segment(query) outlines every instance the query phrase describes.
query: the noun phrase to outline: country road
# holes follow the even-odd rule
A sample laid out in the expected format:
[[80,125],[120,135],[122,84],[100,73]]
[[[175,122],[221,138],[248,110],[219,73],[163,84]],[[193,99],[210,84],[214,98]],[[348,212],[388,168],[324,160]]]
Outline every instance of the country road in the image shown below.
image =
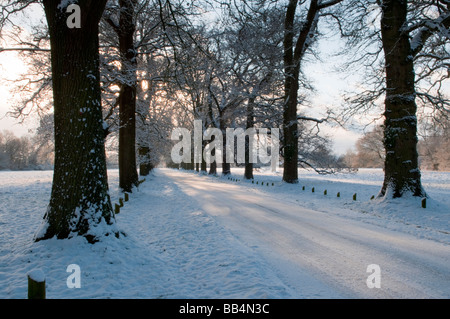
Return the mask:
[[[309,291],[309,297],[368,298],[450,298],[450,246],[434,241],[418,238],[411,235],[337,215],[332,212],[320,212],[302,207],[301,203],[292,202],[275,197],[276,195],[254,189],[250,191],[248,186],[216,181],[194,174],[173,170],[164,170],[159,173],[178,186],[184,193],[197,201],[200,207],[244,245],[251,248],[267,261],[286,285],[298,291]],[[368,265],[378,265],[380,269],[380,288],[369,288],[366,281],[373,273],[367,271]]]

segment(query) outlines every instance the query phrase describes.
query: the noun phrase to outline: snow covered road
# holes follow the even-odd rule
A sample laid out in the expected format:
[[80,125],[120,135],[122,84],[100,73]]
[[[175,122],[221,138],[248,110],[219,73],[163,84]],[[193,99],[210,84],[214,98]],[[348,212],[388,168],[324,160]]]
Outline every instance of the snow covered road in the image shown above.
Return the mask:
[[[172,170],[162,170],[158,172],[175,184],[187,195],[195,199],[205,212],[214,218],[242,243],[252,249],[268,262],[285,284],[305,297],[334,298],[450,298],[450,247],[442,243],[421,238],[336,214],[316,211],[302,207],[302,204],[276,195],[260,191],[247,185],[229,183],[224,180],[213,181],[209,178],[195,174]],[[369,288],[366,282],[372,272],[367,272],[367,267],[374,264],[379,265],[381,272],[381,288]]]
[[[87,299],[114,298],[196,299],[223,298],[292,299],[317,298],[450,298],[450,173],[425,173],[427,189],[431,196],[426,210],[420,207],[420,199],[389,205],[368,200],[382,181],[382,171],[361,171],[356,174],[340,174],[327,177],[301,171],[301,185],[283,184],[279,175],[257,171],[254,184],[243,181],[236,183],[225,178],[206,176],[193,172],[159,168],[153,171],[116,216],[118,228],[128,236],[117,238],[110,236],[91,246],[82,236],[63,240],[32,241],[33,235],[41,224],[51,191],[52,171],[0,172],[0,299],[27,298],[27,273],[38,268],[46,274],[47,298],[80,298]],[[67,284],[68,266],[73,264],[80,266],[81,289],[71,289]],[[118,188],[118,170],[109,170],[110,193],[114,204],[123,195]],[[379,264],[381,288],[368,288],[366,280],[376,274],[367,272],[367,266]],[[256,185],[256,180],[275,182],[273,187]],[[302,191],[302,184],[309,190],[315,185],[316,192]],[[351,194],[358,192],[358,201],[352,201]],[[338,191],[343,195],[339,198],[330,195]],[[239,169],[235,168],[232,173],[242,176]],[[322,195],[326,186],[329,196]]]

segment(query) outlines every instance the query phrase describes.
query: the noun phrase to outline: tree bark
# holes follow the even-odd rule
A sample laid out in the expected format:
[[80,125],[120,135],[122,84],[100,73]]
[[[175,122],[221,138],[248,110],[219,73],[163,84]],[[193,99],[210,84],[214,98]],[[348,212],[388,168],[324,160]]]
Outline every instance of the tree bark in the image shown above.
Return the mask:
[[[246,136],[245,139],[245,165],[244,178],[247,179],[253,179],[253,165],[250,152],[254,152],[254,150],[250,150],[250,136]],[[254,127],[254,108],[255,98],[251,97],[248,102],[247,106],[247,110],[246,129],[249,129]]]
[[222,152],[222,174],[223,176],[230,175],[231,173],[231,163],[227,162],[227,149],[226,130],[226,126],[225,121],[223,118],[224,114],[220,114],[220,129],[222,132],[222,139],[223,143]]
[[285,80],[284,89],[285,91],[283,117],[283,154],[284,160],[283,181],[290,183],[294,183],[298,182],[298,167],[297,163],[298,159],[297,106],[298,75],[295,77],[296,68],[293,54],[294,40],[294,25],[295,13],[298,1],[294,0],[290,0],[286,12],[284,28],[284,43],[283,41],[284,57]]
[[295,18],[298,2],[297,0],[290,0],[286,12],[284,28],[284,38],[283,42],[284,56],[285,80],[285,95],[283,117],[283,148],[284,162],[283,181],[290,183],[298,183],[298,133],[297,110],[299,82],[300,64],[305,52],[308,47],[317,22],[317,15],[320,9],[317,0],[311,0],[306,18],[301,28],[297,39],[294,45],[294,38],[295,30],[294,26]]
[[138,148],[140,164],[139,167],[139,172],[140,176],[148,176],[148,175],[153,169],[154,168],[150,157],[150,148],[148,147],[142,147],[142,146]]
[[283,181],[290,183],[298,183],[298,132],[297,111],[300,65],[306,51],[312,42],[319,18],[319,12],[324,9],[335,5],[343,0],[332,0],[326,1],[310,0],[307,15],[301,26],[296,40],[294,44],[295,27],[294,26],[297,7],[300,1],[296,0],[290,0],[287,6],[284,24],[284,38],[283,42],[284,56],[285,86],[284,108],[283,115],[283,148],[284,164]]
[[[99,62],[98,24],[107,0],[89,1],[78,1],[81,11],[81,28],[68,28],[66,21],[68,15],[65,8],[59,8],[60,0],[42,0],[49,29],[51,48],[51,59],[54,107],[55,163],[50,203],[44,217],[45,223],[37,235],[36,240],[48,239],[56,236],[59,239],[78,234],[84,236],[91,242],[95,242],[100,235],[118,232],[114,229],[115,220],[109,195],[104,144],[105,134],[102,115]],[[108,225],[112,227],[96,227],[101,224]]]
[[[216,150],[215,148],[211,150],[211,156],[214,157],[214,159],[210,164],[209,175],[216,175],[217,173],[217,162],[215,158],[216,152]],[[212,142],[215,140],[216,136],[213,135],[211,139],[211,143]]]
[[134,13],[136,2],[135,0],[119,0],[120,14],[118,33],[119,37],[119,49],[121,57],[121,69],[122,77],[121,88],[119,98],[119,119],[120,123],[119,134],[119,185],[122,190],[126,192],[131,192],[134,186],[138,186],[138,177],[136,161],[136,88],[137,83],[136,72],[137,63],[136,56],[136,50],[134,44],[134,34],[135,30]]
[[200,167],[201,172],[202,172],[206,173],[207,171],[207,163],[204,156],[203,156],[205,148],[206,148],[207,143],[203,140],[202,141],[202,159]]
[[[217,165],[216,161],[214,161],[210,163],[210,169],[208,174],[211,175],[216,175],[217,173]],[[214,152],[216,151],[212,151],[212,155],[214,155]]]
[[386,74],[385,120],[384,127],[384,145],[386,150],[385,165],[385,178],[379,196],[400,197],[408,193],[414,196],[425,196],[421,183],[421,175],[418,164],[417,140],[417,122],[416,113],[417,107],[415,101],[415,77],[412,52],[408,33],[401,31],[407,20],[407,0],[384,0],[381,6],[382,10],[381,29],[383,49],[385,54]]
[[297,107],[298,91],[299,87],[298,82],[299,79],[297,71],[298,67],[293,70],[287,70],[287,75],[285,81],[285,102],[283,116],[283,150],[284,162],[283,181],[290,183],[298,183],[298,134],[297,111]]

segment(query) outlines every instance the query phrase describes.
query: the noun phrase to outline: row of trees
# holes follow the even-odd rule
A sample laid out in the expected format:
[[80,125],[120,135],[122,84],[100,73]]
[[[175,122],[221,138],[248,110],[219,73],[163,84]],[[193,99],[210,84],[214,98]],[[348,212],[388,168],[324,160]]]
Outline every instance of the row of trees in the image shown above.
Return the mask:
[[31,138],[27,136],[19,137],[15,136],[12,132],[4,131],[0,133],[0,170],[14,170],[37,169],[44,169],[52,167],[53,159],[53,147],[43,140],[38,136]]
[[[421,134],[418,143],[419,165],[422,170],[446,171],[450,170],[450,132],[448,124],[443,127],[437,127],[433,126],[431,130],[426,130]],[[383,126],[376,126],[373,130],[366,133],[356,142],[355,150],[350,150],[342,157],[342,166],[352,168],[384,168],[385,155],[385,151],[383,143]]]
[[[105,139],[112,134],[118,134],[120,188],[130,192],[138,182],[136,153],[140,155],[141,171],[148,171],[156,160],[167,154],[171,144],[167,142],[172,127],[179,126],[192,129],[194,120],[202,120],[204,128],[213,127],[225,132],[226,128],[271,127],[281,128],[281,155],[283,159],[283,180],[288,183],[297,183],[299,164],[312,167],[321,172],[325,165],[317,154],[329,151],[327,141],[318,135],[318,125],[329,120],[348,117],[384,99],[382,114],[385,120],[383,133],[385,180],[379,196],[400,197],[407,194],[426,196],[421,184],[417,148],[418,104],[431,108],[431,114],[448,115],[449,100],[444,92],[447,75],[450,8],[448,0],[411,1],[401,0],[264,0],[222,1],[130,0],[108,1],[5,0],[1,18],[2,26],[11,21],[11,15],[37,2],[42,5],[46,18],[46,27],[35,30],[29,40],[20,39],[20,27],[14,26],[14,38],[19,37],[18,45],[34,62],[36,73],[21,86],[34,92],[18,110],[18,114],[28,114],[30,108],[51,109],[54,115],[55,161],[53,188],[44,233],[38,238],[66,237],[74,231],[95,242],[93,230],[98,223],[115,224],[108,193],[105,150]],[[304,73],[304,64],[319,55],[316,45],[324,25],[331,25],[346,41],[346,53],[354,57],[346,69],[354,70],[363,65],[367,76],[363,91],[346,100],[346,107],[340,117],[329,110],[318,118],[307,115],[305,106],[312,94],[311,85]],[[74,16],[66,10],[71,2],[79,6],[80,17]],[[218,12],[218,18],[203,15],[208,6]],[[42,106],[42,97],[51,92],[53,103]],[[251,178],[253,168],[247,157],[245,177]],[[66,23],[69,18],[78,20],[79,28],[72,28]],[[230,172],[229,162],[222,165],[223,175]],[[216,164],[211,163],[210,172],[216,173]],[[212,19],[213,23],[204,23],[201,19]],[[327,159],[329,166],[337,166]]]

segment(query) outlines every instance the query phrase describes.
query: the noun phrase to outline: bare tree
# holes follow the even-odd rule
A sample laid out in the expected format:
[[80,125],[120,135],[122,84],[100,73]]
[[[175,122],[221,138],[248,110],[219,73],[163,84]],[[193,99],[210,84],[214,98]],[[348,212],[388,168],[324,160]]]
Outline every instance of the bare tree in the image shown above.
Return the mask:
[[442,170],[449,170],[450,166],[450,120],[442,114],[440,117],[435,117],[429,118],[429,122],[422,126],[419,134],[420,138],[418,145],[419,157],[421,168],[435,171]]
[[[231,66],[232,75],[239,86],[240,95],[245,98],[237,115],[247,130],[261,126],[276,128],[281,126],[283,95],[281,89],[283,85],[282,45],[283,37],[283,31],[281,27],[283,20],[283,10],[275,6],[270,6],[258,1],[246,1],[239,4],[234,3],[225,13],[224,34],[223,40],[226,44]],[[253,161],[251,161],[252,152],[250,140],[250,136],[246,136],[245,147],[245,164],[244,179],[253,179]]]
[[347,152],[346,156],[346,161],[349,166],[355,168],[384,168],[385,152],[383,141],[384,130],[382,126],[379,125],[375,127],[371,131],[365,132],[363,136],[356,141],[356,149],[354,153]]
[[[107,0],[93,2],[89,1],[77,1],[82,13],[81,28],[69,28],[67,24],[68,15],[66,11],[68,3],[64,6],[57,0],[42,0],[50,33],[52,76],[54,107],[55,142],[55,163],[51,197],[49,206],[45,216],[45,224],[36,239],[39,240],[53,237],[66,238],[74,234],[83,235],[89,242],[96,242],[101,235],[118,232],[114,229],[115,220],[109,196],[104,143],[105,133],[103,126],[100,83],[98,25]],[[97,227],[103,224],[107,227]]]
[[[283,43],[284,53],[285,83],[285,103],[283,115],[283,148],[284,162],[283,181],[290,183],[298,183],[298,126],[297,122],[298,118],[298,97],[301,63],[306,51],[309,49],[316,35],[319,18],[324,10],[341,2],[340,0],[321,1],[317,0],[305,1],[301,1],[303,6],[298,9],[299,1],[295,0],[290,0],[286,8],[286,12],[284,24],[284,39]],[[296,14],[299,9],[305,13],[302,16],[300,25],[296,26]]]
[[120,57],[121,74],[119,83],[120,89],[118,99],[119,111],[119,187],[124,191],[131,192],[133,188],[138,185],[138,178],[136,162],[136,98],[137,76],[137,50],[135,46],[136,16],[138,8],[138,0],[119,0],[118,5],[114,8],[118,16],[115,20],[110,12],[113,10],[110,4],[105,19],[117,35]]
[[445,0],[431,1],[388,1],[350,1],[348,16],[351,20],[341,20],[341,31],[349,40],[352,49],[358,49],[357,59],[376,71],[371,73],[371,87],[350,101],[352,108],[350,114],[354,114],[354,110],[367,110],[367,106],[372,106],[384,98],[384,144],[386,152],[385,165],[385,179],[379,196],[398,197],[408,194],[415,196],[427,196],[421,184],[417,147],[417,127],[424,108],[430,108],[432,112],[448,114],[450,104],[444,88],[444,82],[447,78],[442,71],[447,73],[449,56],[448,52],[450,17],[449,2]]

